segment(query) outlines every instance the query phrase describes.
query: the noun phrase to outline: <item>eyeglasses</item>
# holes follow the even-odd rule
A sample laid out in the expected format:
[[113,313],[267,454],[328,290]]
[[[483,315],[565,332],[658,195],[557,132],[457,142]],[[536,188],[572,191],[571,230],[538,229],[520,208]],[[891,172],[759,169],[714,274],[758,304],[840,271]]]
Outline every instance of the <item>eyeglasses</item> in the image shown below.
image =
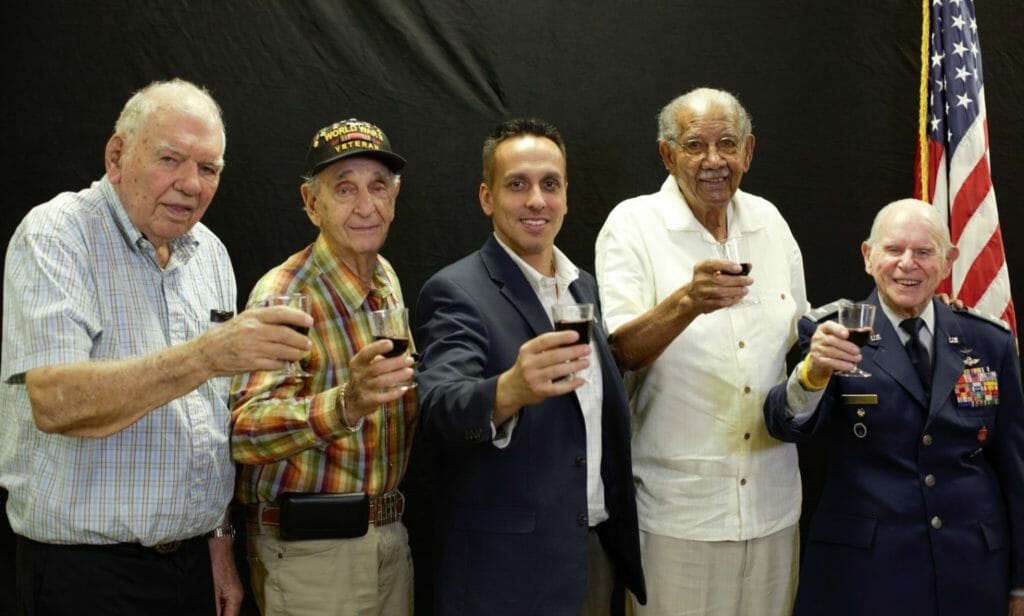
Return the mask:
[[[689,139],[682,142],[672,139],[687,156],[707,156],[712,146],[708,143],[698,139]],[[736,139],[729,137],[723,137],[714,144],[715,151],[721,156],[733,156],[739,151],[740,146]]]

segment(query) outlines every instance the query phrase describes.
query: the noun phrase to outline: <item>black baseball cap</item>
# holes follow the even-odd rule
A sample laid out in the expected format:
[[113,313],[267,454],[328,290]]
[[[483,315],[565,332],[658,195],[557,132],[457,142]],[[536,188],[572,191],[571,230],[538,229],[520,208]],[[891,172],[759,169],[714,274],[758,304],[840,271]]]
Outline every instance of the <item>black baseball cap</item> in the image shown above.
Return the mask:
[[392,151],[390,142],[382,130],[374,124],[356,119],[350,119],[334,123],[318,130],[314,135],[306,157],[304,177],[312,177],[326,166],[341,159],[353,156],[364,156],[378,159],[393,172],[399,172],[406,163],[405,159]]

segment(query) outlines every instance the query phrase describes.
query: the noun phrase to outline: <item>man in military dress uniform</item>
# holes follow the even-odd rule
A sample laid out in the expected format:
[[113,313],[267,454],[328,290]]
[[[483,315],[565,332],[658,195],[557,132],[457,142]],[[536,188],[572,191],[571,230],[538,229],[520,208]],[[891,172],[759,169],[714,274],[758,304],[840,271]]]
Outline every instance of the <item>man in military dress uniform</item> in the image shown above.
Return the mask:
[[[908,199],[889,204],[877,214],[868,240],[861,245],[866,271],[875,279],[876,289],[865,301],[877,307],[872,337],[862,348],[848,340],[849,331],[834,321],[838,303],[806,316],[799,325],[803,358],[786,382],[773,388],[763,408],[770,433],[781,440],[797,442],[821,438],[828,451],[825,488],[811,524],[794,614],[1024,614],[1024,409],[1019,362],[1013,336],[1003,323],[944,306],[933,294],[958,254],[936,209],[924,202]],[[872,375],[867,378],[843,377],[855,364]]]

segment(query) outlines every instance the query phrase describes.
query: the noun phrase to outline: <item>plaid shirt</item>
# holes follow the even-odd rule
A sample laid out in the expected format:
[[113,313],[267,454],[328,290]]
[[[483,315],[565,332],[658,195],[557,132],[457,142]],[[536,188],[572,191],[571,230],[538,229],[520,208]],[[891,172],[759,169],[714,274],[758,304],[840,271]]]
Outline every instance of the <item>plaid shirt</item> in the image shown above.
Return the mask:
[[0,484],[10,491],[8,511],[15,533],[43,542],[95,544],[138,542],[149,545],[201,535],[218,525],[230,500],[235,470],[228,454],[229,422],[228,377],[215,377],[186,394],[152,410],[133,425],[102,439],[41,433],[34,424],[23,374],[31,369],[52,365],[142,357],[185,342],[216,326],[210,311],[233,311],[236,303],[235,279],[224,245],[201,222],[172,243],[171,259],[163,269],[156,262],[155,249],[134,226],[106,177],[79,193],[63,193],[29,212],[11,239],[7,254],[4,285],[2,377],[0,388]]
[[281,371],[260,371],[234,378],[230,400],[233,407],[232,456],[243,465],[235,494],[242,503],[272,502],[280,493],[292,491],[325,493],[364,492],[374,497],[396,489],[404,474],[412,442],[417,412],[414,390],[366,417],[361,430],[349,432],[336,409],[337,398],[348,377],[348,363],[352,356],[373,339],[366,316],[375,300],[383,307],[400,307],[404,305],[397,275],[387,260],[379,256],[371,290],[366,290],[355,275],[331,254],[323,237],[266,274],[250,293],[250,304],[275,294],[302,293],[309,296],[314,323],[309,334],[313,347],[301,366],[313,376],[288,380]]

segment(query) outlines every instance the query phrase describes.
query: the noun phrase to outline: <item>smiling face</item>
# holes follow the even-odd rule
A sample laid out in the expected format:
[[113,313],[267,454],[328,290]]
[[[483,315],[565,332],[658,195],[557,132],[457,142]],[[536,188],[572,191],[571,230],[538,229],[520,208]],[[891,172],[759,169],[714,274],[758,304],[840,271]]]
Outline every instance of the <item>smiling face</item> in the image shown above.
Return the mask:
[[[883,213],[871,240],[862,244],[862,253],[867,273],[873,276],[881,299],[890,309],[902,318],[919,317],[931,300],[939,284],[949,273],[958,252],[954,246],[944,253],[938,234],[925,215],[913,207],[901,207]],[[920,207],[932,207],[926,204]]]
[[134,134],[115,133],[107,143],[105,154],[107,175],[133,224],[157,249],[158,256],[164,263],[169,256],[169,243],[187,232],[201,219],[217,190],[223,165],[224,135],[219,120],[190,111],[186,105],[168,104],[159,105],[143,119]]
[[333,254],[359,276],[368,280],[375,266],[377,256],[387,237],[389,227],[395,216],[395,205],[400,186],[398,179],[387,167],[376,159],[365,157],[350,157],[330,164],[318,173],[314,182],[302,184],[301,190],[306,212],[313,224],[319,228]]
[[566,196],[567,183],[565,158],[557,144],[548,138],[531,135],[525,135],[504,140],[495,149],[490,185],[485,182],[480,185],[479,196],[482,209],[491,219],[497,237],[516,254],[535,269],[545,275],[552,275],[553,245],[567,211]]
[[689,206],[702,221],[709,210],[724,209],[738,188],[744,173],[749,170],[754,147],[754,135],[742,135],[732,114],[719,104],[698,111],[683,107],[677,114],[678,133],[676,139],[659,141],[659,150],[666,168],[674,177]]

